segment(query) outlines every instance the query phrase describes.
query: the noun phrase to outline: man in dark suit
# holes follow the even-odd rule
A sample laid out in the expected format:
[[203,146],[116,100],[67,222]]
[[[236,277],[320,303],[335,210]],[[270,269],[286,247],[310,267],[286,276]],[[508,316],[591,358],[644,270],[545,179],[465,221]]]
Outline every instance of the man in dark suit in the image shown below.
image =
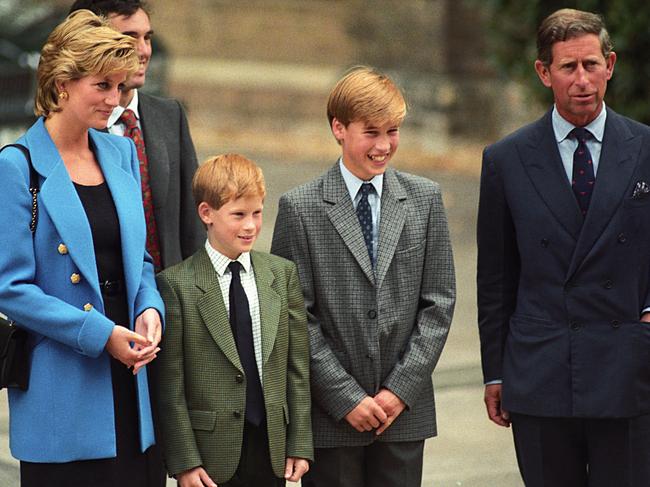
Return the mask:
[[545,116],[484,150],[478,223],[478,306],[486,405],[490,419],[501,426],[512,426],[520,472],[527,486],[578,487],[640,487],[649,485],[650,341],[650,181],[650,129],[605,107],[603,98],[617,58],[601,17],[577,10],[561,9],[544,20],[537,33],[538,57],[534,65],[541,82],[554,92],[555,105]]
[[156,97],[140,92],[145,82],[147,70],[152,53],[151,42],[153,32],[146,3],[140,0],[76,0],[70,10],[87,9],[107,17],[115,29],[136,39],[141,64],[139,70],[127,80],[120,101],[120,106],[116,107],[108,122],[108,130],[113,134],[130,136],[136,144],[141,164],[143,199],[147,224],[147,249],[152,256],[157,270],[171,266],[190,256],[200,248],[205,238],[204,231],[196,214],[191,191],[191,181],[197,166],[197,158],[191,138],[185,113],[178,101]]

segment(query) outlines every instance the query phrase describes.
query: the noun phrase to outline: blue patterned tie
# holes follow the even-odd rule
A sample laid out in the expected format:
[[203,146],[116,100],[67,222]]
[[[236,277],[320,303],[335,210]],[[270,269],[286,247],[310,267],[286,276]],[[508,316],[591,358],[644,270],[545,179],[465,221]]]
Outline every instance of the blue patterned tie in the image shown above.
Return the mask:
[[357,206],[356,211],[370,259],[373,269],[375,265],[375,262],[373,248],[373,225],[371,208],[368,199],[368,195],[374,191],[374,186],[370,183],[363,183],[359,191],[362,196]]
[[574,153],[573,160],[572,183],[572,188],[583,216],[586,215],[589,205],[595,182],[595,178],[592,157],[588,148],[585,142],[591,137],[591,133],[586,129],[582,128],[575,128],[571,131],[571,135],[577,139],[578,145]]

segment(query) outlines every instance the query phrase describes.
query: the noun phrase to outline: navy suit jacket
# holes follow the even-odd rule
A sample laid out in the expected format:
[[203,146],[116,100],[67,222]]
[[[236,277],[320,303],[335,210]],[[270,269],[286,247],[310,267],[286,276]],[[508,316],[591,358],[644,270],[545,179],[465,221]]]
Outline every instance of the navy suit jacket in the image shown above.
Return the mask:
[[[0,249],[0,310],[31,332],[31,382],[27,391],[9,390],[10,422],[10,444],[12,455],[20,460],[34,462],[60,462],[116,457],[113,399],[110,358],[104,347],[115,324],[104,315],[91,231],[84,209],[61,158],[41,119],[37,121],[19,141],[29,149],[34,168],[39,175],[38,225],[33,238],[29,228],[31,213],[31,196],[28,191],[29,171],[23,152],[10,147],[0,153],[0,193],[4,200],[0,208]],[[151,259],[145,251],[145,224],[139,180],[139,164],[133,143],[128,139],[107,134],[90,129],[89,137],[113,199],[119,219],[128,309],[131,329],[135,318],[147,308],[155,308],[164,317],[164,306],[156,287]],[[141,446],[143,450],[154,443],[154,437],[146,371],[144,367],[136,376]],[[73,273],[81,279],[71,279]]]
[[503,404],[506,410],[532,415],[558,417],[631,417],[650,412],[650,325],[638,321],[642,310],[650,305],[650,195],[632,197],[637,182],[650,183],[650,128],[608,110],[599,167],[589,210],[583,219],[562,165],[551,122],[551,113],[484,150],[478,223],[478,302],[483,371],[485,382],[503,378]]

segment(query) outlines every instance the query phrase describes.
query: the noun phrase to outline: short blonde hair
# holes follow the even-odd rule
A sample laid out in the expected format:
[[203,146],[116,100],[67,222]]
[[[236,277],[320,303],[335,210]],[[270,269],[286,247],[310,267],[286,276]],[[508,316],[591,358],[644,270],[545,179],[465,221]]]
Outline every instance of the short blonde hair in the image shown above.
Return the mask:
[[105,18],[96,15],[88,10],[79,10],[72,13],[52,31],[42,49],[37,72],[37,91],[35,101],[35,114],[47,116],[54,112],[60,111],[59,98],[56,82],[74,80],[97,74],[108,75],[123,71],[130,75],[137,71],[139,64],[135,41],[132,37],[124,35],[111,28]]
[[399,125],[405,117],[407,108],[403,94],[396,84],[386,75],[372,68],[364,66],[357,66],[348,71],[337,83],[330,94],[327,106],[327,114],[330,125],[335,118],[345,126],[352,122],[361,121],[376,124],[382,124],[388,122]]
[[201,164],[194,175],[192,183],[192,190],[195,203],[197,207],[203,202],[209,204],[216,211],[229,201],[243,197],[259,196],[263,200],[266,194],[264,177],[262,171],[256,163],[239,154],[225,154],[212,157]]

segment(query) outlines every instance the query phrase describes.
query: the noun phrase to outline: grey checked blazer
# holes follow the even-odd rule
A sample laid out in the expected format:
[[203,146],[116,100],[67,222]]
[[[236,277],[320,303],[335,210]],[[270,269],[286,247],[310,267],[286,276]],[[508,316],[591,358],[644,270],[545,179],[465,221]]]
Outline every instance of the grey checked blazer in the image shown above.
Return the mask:
[[382,386],[390,389],[406,403],[407,408],[379,439],[383,441],[415,441],[436,435],[434,398],[431,375],[445,343],[455,304],[455,276],[446,218],[438,185],[424,178],[389,169],[385,172],[381,208],[377,265],[373,272],[358,220],[337,163],[325,174],[313,181],[290,191],[281,197],[272,243],[272,252],[294,261],[297,265],[308,314],[311,355],[312,413],[315,447],[328,447],[364,445],[373,442],[374,432],[358,433],[343,418],[367,395],[375,395]]
[[139,92],[139,111],[148,159],[154,211],[160,242],[163,268],[176,264],[196,252],[205,242],[205,232],[198,217],[194,204],[191,187],[192,178],[197,167],[197,160],[185,114],[179,102],[175,100],[156,97]]

